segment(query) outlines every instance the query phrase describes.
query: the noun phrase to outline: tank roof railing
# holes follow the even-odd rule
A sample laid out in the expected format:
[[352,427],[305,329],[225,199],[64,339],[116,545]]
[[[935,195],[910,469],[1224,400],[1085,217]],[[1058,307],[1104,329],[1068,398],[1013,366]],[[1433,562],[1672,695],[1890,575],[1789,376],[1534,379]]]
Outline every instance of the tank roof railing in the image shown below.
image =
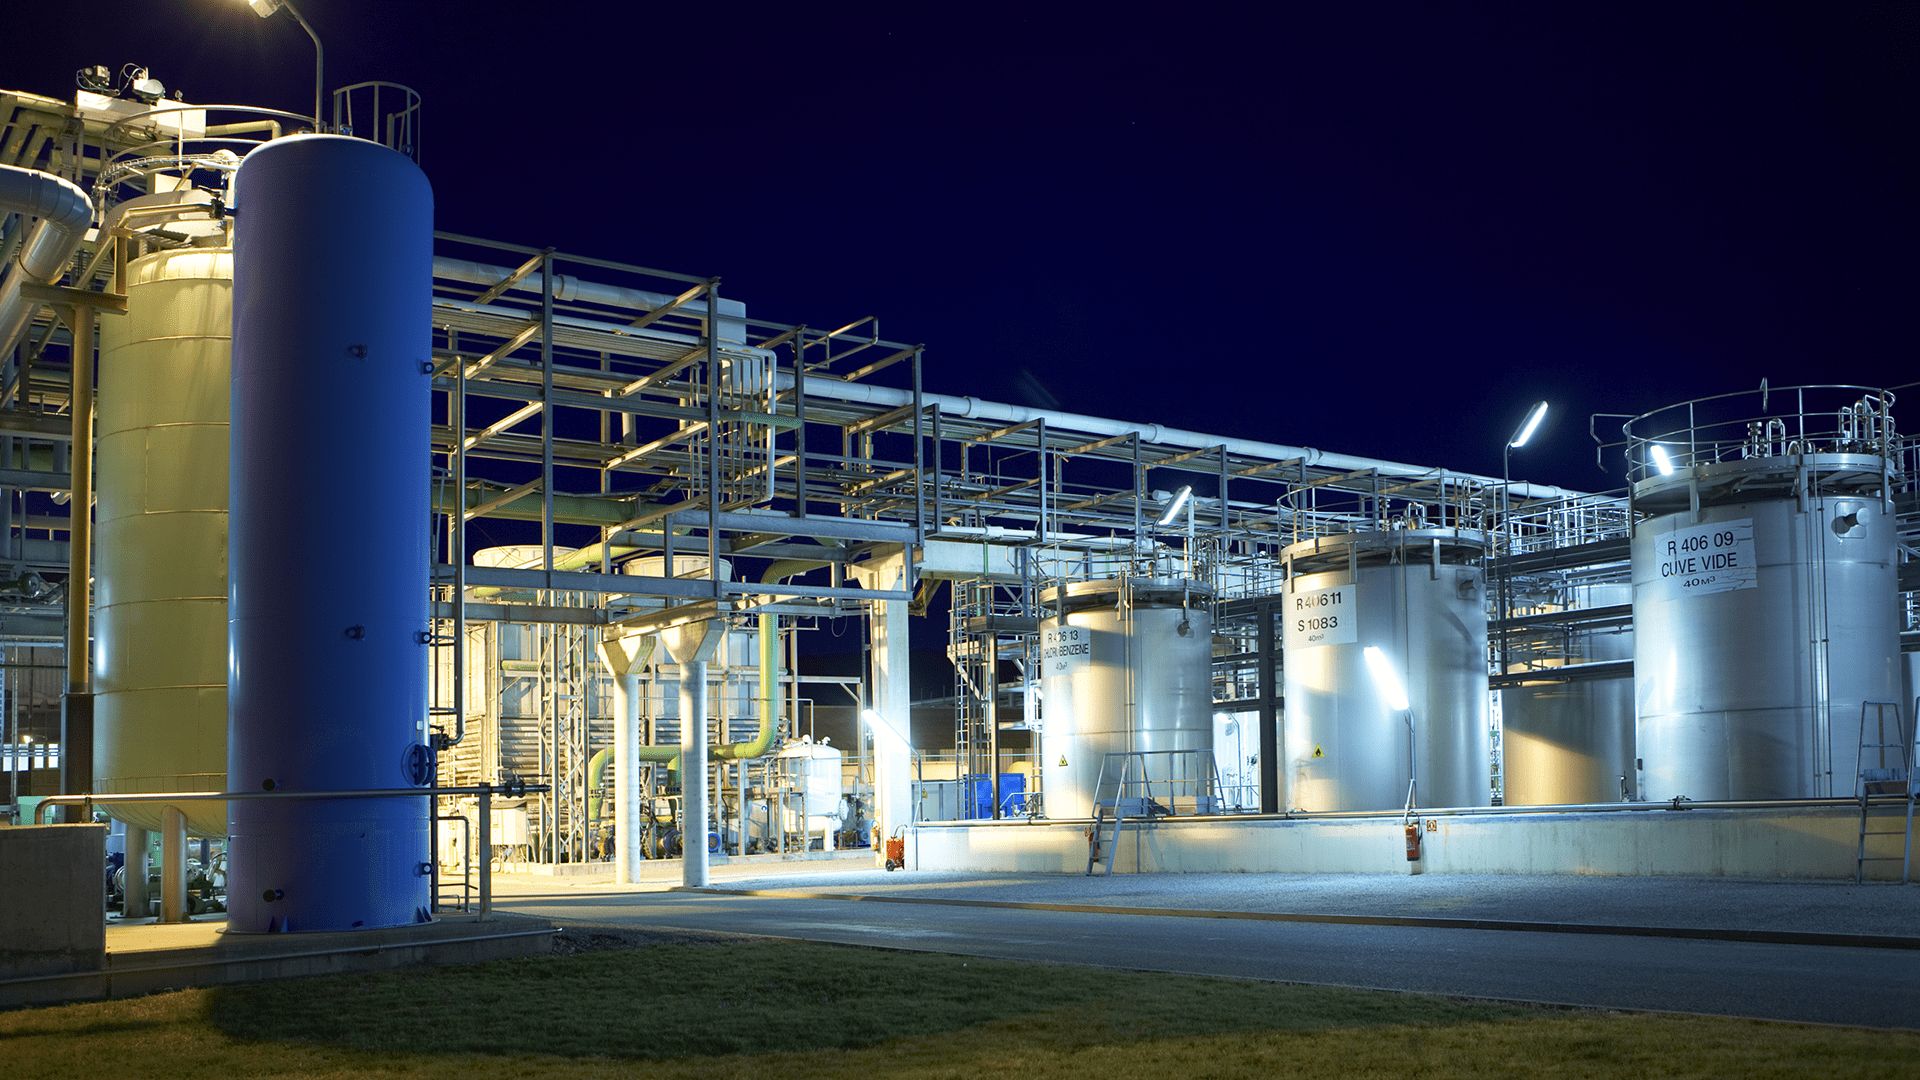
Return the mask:
[[[335,89],[332,94],[332,132],[373,141],[408,157],[417,164],[420,158],[421,98],[418,92],[402,84],[378,80],[368,80]],[[361,103],[361,113],[375,129],[364,135],[355,122],[355,103]]]
[[1572,547],[1625,538],[1631,533],[1632,510],[1624,490],[1565,499],[1549,500],[1518,505],[1505,517],[1505,528],[1499,530],[1511,552],[1518,553]]
[[1596,414],[1594,437],[1601,454],[1615,446],[1624,448],[1629,483],[1706,464],[1820,453],[1850,453],[1882,456],[1899,466],[1902,447],[1891,410],[1896,396],[1887,389],[1839,384],[1771,388],[1763,383],[1759,388],[1692,399],[1628,418],[1621,426],[1622,441],[1602,440],[1596,427],[1603,414]]

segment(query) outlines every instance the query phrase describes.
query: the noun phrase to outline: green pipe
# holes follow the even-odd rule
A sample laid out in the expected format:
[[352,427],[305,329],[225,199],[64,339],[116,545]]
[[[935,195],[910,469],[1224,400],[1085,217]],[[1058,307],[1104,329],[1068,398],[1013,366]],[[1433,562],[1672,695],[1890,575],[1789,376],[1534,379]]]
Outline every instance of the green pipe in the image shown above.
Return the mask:
[[[709,760],[720,761],[752,760],[763,756],[772,749],[778,730],[776,702],[777,672],[777,617],[769,612],[761,612],[758,618],[758,665],[760,710],[758,732],[753,740],[713,747]],[[763,583],[777,582],[825,564],[818,560],[788,559],[773,562],[762,576]]]
[[[735,761],[756,759],[770,752],[779,732],[776,705],[777,673],[777,616],[763,611],[758,618],[759,729],[752,740],[709,747],[709,762]],[[637,747],[638,761],[665,764],[676,775],[681,769],[681,752],[678,746],[647,745]],[[826,563],[813,560],[781,560],[772,564],[763,576],[763,582],[772,582],[784,579]],[[638,693],[638,674],[621,674],[616,677],[616,694],[629,700],[619,709],[619,722],[623,722],[629,708],[634,707],[631,697]],[[613,759],[613,747],[607,747],[596,753],[589,762],[589,790],[597,793],[604,763]],[[599,797],[590,794],[589,820],[598,820]]]
[[590,759],[588,765],[589,778],[588,817],[590,822],[600,822],[603,800],[600,791],[606,765],[613,759],[614,749],[611,745],[595,753]]
[[760,710],[758,732],[752,740],[711,747],[709,758],[713,761],[734,761],[755,759],[769,753],[777,737],[778,727],[775,705],[775,687],[777,679],[777,617],[764,611],[758,618],[759,657],[758,665]]

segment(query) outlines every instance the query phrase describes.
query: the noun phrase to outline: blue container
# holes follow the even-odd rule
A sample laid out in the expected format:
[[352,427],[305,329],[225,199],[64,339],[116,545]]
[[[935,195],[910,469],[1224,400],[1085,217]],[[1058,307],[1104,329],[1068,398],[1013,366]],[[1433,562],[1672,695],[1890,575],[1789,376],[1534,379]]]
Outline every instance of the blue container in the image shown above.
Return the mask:
[[[249,154],[236,176],[229,570],[229,789],[286,792],[390,789],[430,785],[433,755],[424,744],[427,686],[432,200],[430,185],[412,161],[375,143],[340,136],[300,135],[271,142]],[[328,931],[395,926],[430,919],[428,798],[235,801],[230,803],[229,931]]]
[[[970,774],[965,778],[962,813],[963,819],[988,819],[993,817],[993,793],[990,776]],[[1017,773],[1001,773],[1000,803],[1002,816],[1020,816],[1025,814],[1025,775]]]

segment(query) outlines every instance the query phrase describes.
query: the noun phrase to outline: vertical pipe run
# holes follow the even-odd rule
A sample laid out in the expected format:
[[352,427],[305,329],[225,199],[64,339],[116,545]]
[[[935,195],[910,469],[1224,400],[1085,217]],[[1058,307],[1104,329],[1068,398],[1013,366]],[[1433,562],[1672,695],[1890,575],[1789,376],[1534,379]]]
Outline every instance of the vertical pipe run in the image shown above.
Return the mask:
[[1259,671],[1259,753],[1260,813],[1275,814],[1282,810],[1280,789],[1279,688],[1277,684],[1279,673],[1276,669],[1275,610],[1272,606],[1263,605],[1257,608],[1257,643]]
[[707,726],[707,689],[708,667],[705,659],[682,661],[679,695],[681,718],[681,753],[683,885],[690,888],[706,887],[709,879],[709,863],[707,837],[709,831],[708,782],[709,769],[706,760]]

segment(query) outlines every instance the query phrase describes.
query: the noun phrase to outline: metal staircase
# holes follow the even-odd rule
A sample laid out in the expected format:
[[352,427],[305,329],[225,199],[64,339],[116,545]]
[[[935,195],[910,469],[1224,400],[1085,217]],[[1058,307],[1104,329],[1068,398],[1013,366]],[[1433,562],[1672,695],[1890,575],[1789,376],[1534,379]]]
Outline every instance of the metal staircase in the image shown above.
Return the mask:
[[[1856,885],[1864,882],[1867,862],[1902,862],[1901,883],[1911,880],[1913,823],[1916,788],[1914,739],[1903,719],[1900,704],[1889,702],[1862,702],[1860,721],[1856,789],[1860,812],[1856,862]],[[1899,795],[1903,801],[1904,827],[1896,829],[1873,829],[1870,808],[1874,796]],[[1902,837],[1902,854],[1868,854],[1869,837]],[[1892,719],[1894,741],[1888,741],[1887,720]]]
[[1096,785],[1086,875],[1092,877],[1097,865],[1105,876],[1111,876],[1121,833],[1126,826],[1168,817],[1209,815],[1223,812],[1217,765],[1211,749],[1109,752],[1104,757]]

